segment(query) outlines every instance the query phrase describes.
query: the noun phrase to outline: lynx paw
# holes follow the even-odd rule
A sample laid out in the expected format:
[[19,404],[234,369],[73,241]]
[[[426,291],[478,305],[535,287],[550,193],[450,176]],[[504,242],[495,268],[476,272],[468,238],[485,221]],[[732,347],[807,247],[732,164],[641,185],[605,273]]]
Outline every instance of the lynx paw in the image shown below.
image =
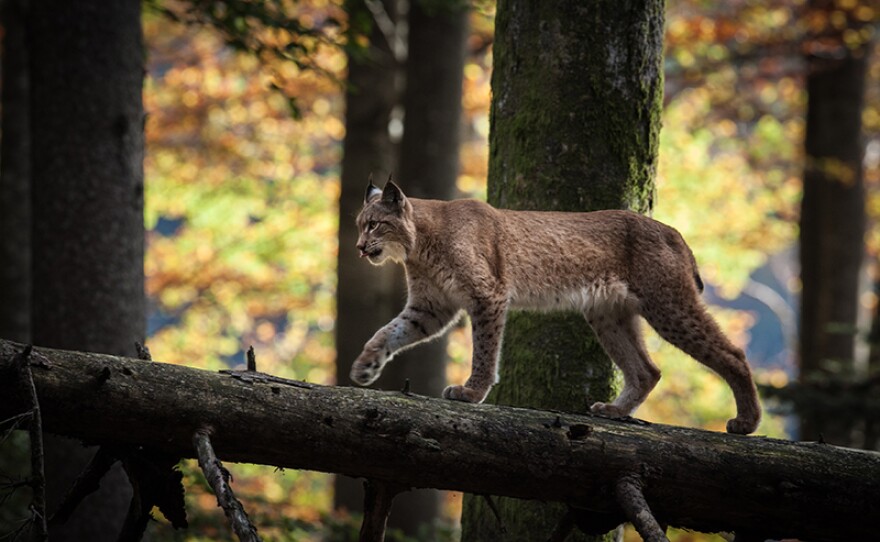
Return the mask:
[[378,353],[369,353],[364,351],[354,363],[350,375],[351,380],[357,384],[363,386],[368,386],[377,380],[381,374],[382,368],[387,359],[383,359]]
[[756,430],[760,421],[759,419],[742,419],[738,417],[728,421],[726,428],[728,433],[735,434],[742,434],[744,435],[752,433]]
[[611,418],[620,418],[628,416],[630,413],[613,404],[600,402],[596,402],[590,407],[590,411],[595,414]]
[[443,398],[453,400],[474,403],[481,403],[486,394],[464,386],[457,385],[446,387],[442,394]]

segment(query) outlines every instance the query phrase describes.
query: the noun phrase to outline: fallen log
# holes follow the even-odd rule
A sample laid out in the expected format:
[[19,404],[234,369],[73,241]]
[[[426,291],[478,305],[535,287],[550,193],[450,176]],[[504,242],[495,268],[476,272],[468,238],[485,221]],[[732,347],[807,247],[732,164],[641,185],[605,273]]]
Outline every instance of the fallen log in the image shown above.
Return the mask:
[[[797,443],[755,436],[747,437],[640,422],[609,420],[593,416],[487,405],[473,405],[397,392],[322,386],[246,372],[224,374],[168,364],[105,355],[34,348],[40,362],[30,366],[40,405],[44,430],[74,437],[89,443],[122,446],[140,445],[182,457],[194,457],[193,434],[208,427],[215,452],[224,461],[255,463],[344,474],[405,487],[429,487],[489,495],[564,502],[577,509],[625,521],[624,507],[615,496],[637,487],[637,505],[652,512],[657,522],[647,522],[655,532],[659,523],[707,532],[736,532],[765,537],[816,540],[870,539],[876,537],[875,519],[880,511],[880,455],[816,443]],[[30,402],[22,395],[14,358],[25,346],[0,339],[0,420],[28,410]]]

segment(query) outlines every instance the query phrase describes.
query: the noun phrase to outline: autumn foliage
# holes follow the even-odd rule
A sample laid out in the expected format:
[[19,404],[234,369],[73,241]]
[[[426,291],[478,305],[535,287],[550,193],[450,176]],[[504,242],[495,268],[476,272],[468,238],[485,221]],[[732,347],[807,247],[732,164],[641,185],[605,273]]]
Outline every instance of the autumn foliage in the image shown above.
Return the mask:
[[[179,24],[160,14],[148,14],[144,20],[149,72],[145,93],[147,147],[146,160],[147,289],[152,301],[149,344],[155,359],[198,360],[199,366],[216,369],[242,365],[247,345],[254,345],[261,371],[322,383],[332,383],[335,272],[336,250],[336,235],[341,143],[344,133],[342,91],[346,55],[332,46],[317,46],[309,59],[320,71],[281,58],[236,50],[208,26]],[[666,39],[666,95],[654,216],[678,228],[690,242],[717,303],[736,298],[755,280],[755,269],[770,266],[778,296],[789,304],[798,290],[797,274],[784,254],[796,237],[804,129],[804,49],[823,46],[804,37],[824,25],[861,24],[847,37],[853,44],[873,40],[879,12],[867,2],[841,0],[825,20],[809,14],[803,1],[754,2],[745,0],[720,3],[678,0],[668,4]],[[329,484],[325,475],[236,466],[236,490],[253,512],[263,534],[275,540],[319,538],[330,533],[346,540],[346,518],[330,517]],[[638,416],[652,420],[721,430],[733,404],[722,382],[652,335],[648,341],[665,377]],[[462,196],[485,197],[492,18],[492,3],[479,2],[472,16],[471,54],[465,68],[464,97],[465,131],[458,188]],[[868,74],[867,104],[863,117],[867,148],[865,178],[870,190],[868,211],[874,221],[880,212],[876,188],[880,178],[880,56],[874,51]],[[186,486],[202,488],[189,493],[194,537],[213,539],[226,535],[222,517],[199,475],[185,466]],[[738,310],[728,301],[725,308],[712,308],[724,327],[741,345],[748,345],[763,313]],[[753,357],[761,380],[782,385],[793,372],[791,344],[772,360]],[[453,331],[449,377],[457,383],[468,372],[469,338],[465,328]],[[344,17],[339,0],[312,0],[297,4],[297,13],[311,22]],[[769,416],[760,432],[782,435],[782,421]],[[880,248],[876,227],[867,236],[872,255]],[[866,308],[876,306],[876,296],[865,294]]]

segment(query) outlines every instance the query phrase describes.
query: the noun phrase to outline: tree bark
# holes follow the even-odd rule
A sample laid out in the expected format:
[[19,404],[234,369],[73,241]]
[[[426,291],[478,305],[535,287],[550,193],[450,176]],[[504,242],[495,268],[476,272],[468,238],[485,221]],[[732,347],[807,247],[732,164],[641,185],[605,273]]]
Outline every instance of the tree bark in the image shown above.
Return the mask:
[[[139,1],[60,0],[31,2],[28,22],[31,87],[33,238],[33,294],[32,333],[34,341],[49,346],[134,356],[134,341],[143,341],[145,330],[145,305],[143,287],[143,108],[141,94],[144,69]],[[89,498],[79,514],[50,533],[53,540],[115,540],[125,516],[132,491],[120,467],[98,493]],[[57,440],[46,443],[46,472],[49,479],[48,496],[51,511],[92,453],[75,443]]]
[[[708,532],[748,532],[775,539],[838,540],[871,539],[876,533],[875,519],[880,511],[880,455],[815,443],[800,443],[530,409],[468,404],[387,391],[329,387],[271,378],[261,382],[180,366],[105,355],[35,348],[32,369],[45,429],[94,443],[137,445],[182,457],[194,457],[192,436],[200,427],[211,426],[213,447],[221,460],[343,473],[410,487],[429,487],[563,503],[621,522],[624,516],[614,497],[622,481],[637,485],[658,522]],[[15,376],[14,357],[24,346],[0,339],[0,416],[1,420],[29,408]]]
[[0,297],[4,300],[0,309],[0,337],[25,342],[30,341],[31,263],[31,227],[29,99],[29,86],[26,38],[26,0],[6,0],[0,6],[3,30],[2,59],[2,119],[0,151],[0,258]]
[[[853,372],[860,270],[864,248],[865,216],[865,197],[862,168],[863,145],[861,131],[866,69],[870,42],[854,47],[844,41],[843,32],[831,23],[832,13],[838,10],[837,2],[830,0],[813,0],[809,7],[815,21],[826,21],[826,28],[818,29],[807,45],[807,88],[808,98],[805,143],[806,158],[800,222],[801,306],[799,355],[801,380],[805,382],[827,375]],[[802,439],[817,439],[820,433],[831,443],[849,445],[849,424],[844,420],[804,415],[801,427]]]
[[[492,118],[488,189],[489,203],[502,208],[574,211],[629,209],[644,212],[651,209],[662,100],[663,1],[655,0],[550,3],[506,0],[498,1],[494,47]],[[499,382],[487,400],[494,403],[582,412],[594,401],[609,401],[615,394],[612,365],[580,314],[545,315],[513,313],[507,318]],[[538,503],[520,503],[501,499],[498,504],[510,540],[537,540],[557,522],[564,511],[559,507],[546,507]],[[466,495],[463,522],[463,542],[499,540],[499,528],[483,499]]]

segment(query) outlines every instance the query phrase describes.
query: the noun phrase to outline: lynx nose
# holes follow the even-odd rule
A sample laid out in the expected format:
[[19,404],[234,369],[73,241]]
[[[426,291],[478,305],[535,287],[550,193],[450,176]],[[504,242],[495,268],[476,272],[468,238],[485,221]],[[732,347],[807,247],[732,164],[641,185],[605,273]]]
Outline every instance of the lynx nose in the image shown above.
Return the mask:
[[366,249],[366,243],[358,243],[356,246],[359,252],[359,256],[362,258],[366,256],[365,247]]

